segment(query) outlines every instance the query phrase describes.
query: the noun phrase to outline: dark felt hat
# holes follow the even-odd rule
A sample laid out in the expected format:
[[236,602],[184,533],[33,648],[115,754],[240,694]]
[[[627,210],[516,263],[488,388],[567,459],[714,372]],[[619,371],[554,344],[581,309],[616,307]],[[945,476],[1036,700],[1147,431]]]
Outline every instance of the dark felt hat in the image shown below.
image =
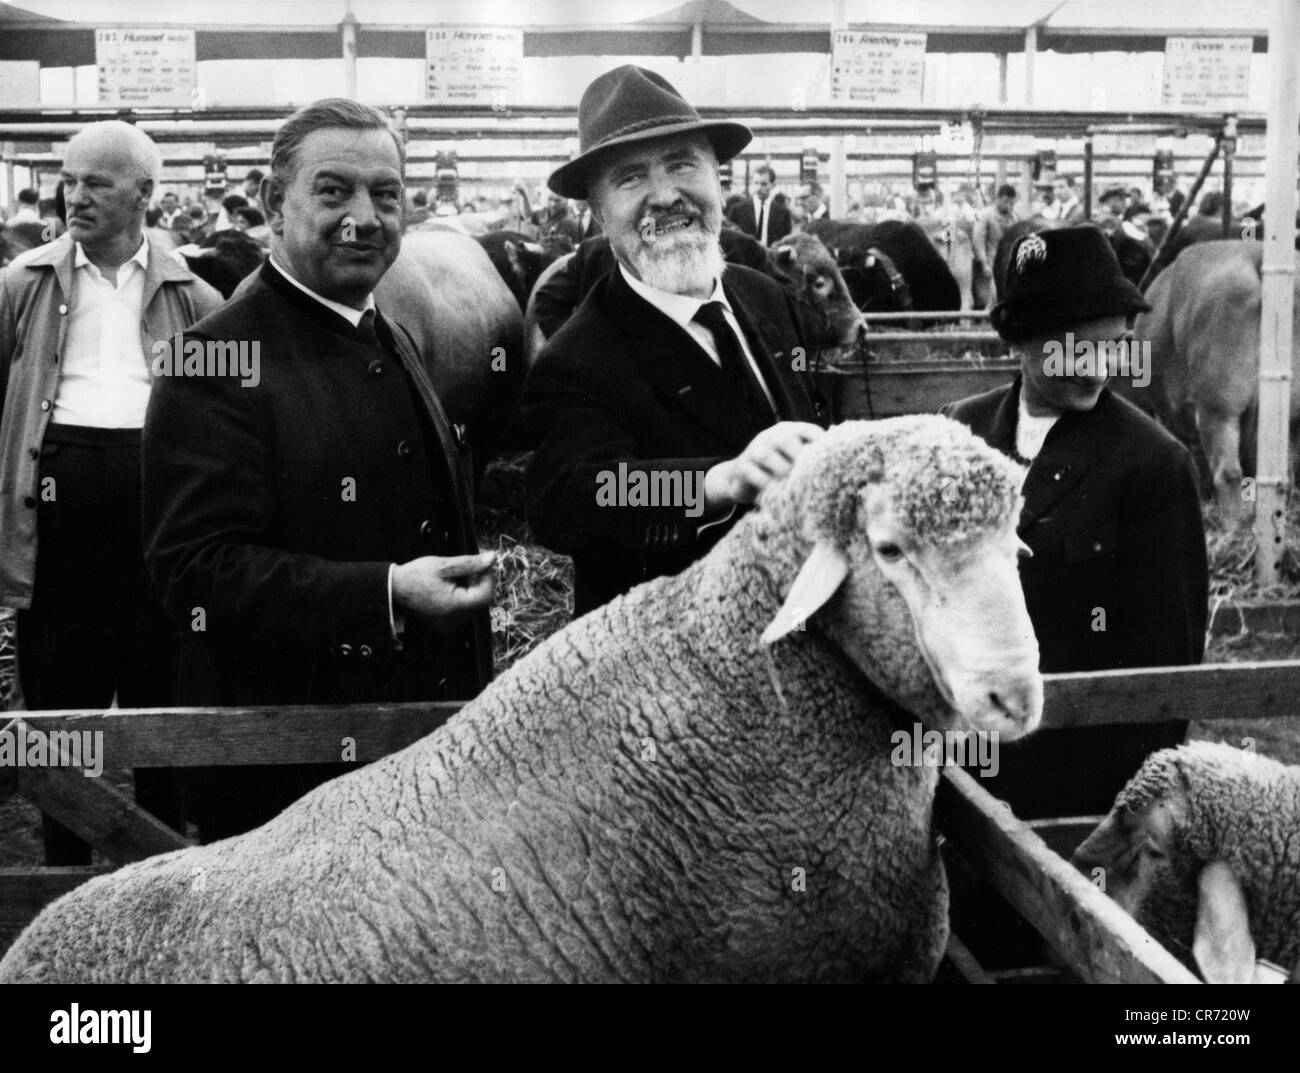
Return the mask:
[[1007,266],[1005,295],[990,312],[990,322],[1000,337],[1009,342],[1018,342],[1078,323],[1112,315],[1126,315],[1151,309],[1135,286],[1123,275],[1110,242],[1099,228],[1088,225],[1024,235],[1013,244]]
[[605,153],[616,146],[699,130],[710,139],[720,164],[734,157],[752,141],[752,132],[743,124],[727,121],[705,121],[669,82],[658,74],[634,65],[624,65],[599,76],[588,86],[579,103],[578,116],[580,155],[551,173],[547,186],[558,194],[575,199],[586,199],[589,179]]

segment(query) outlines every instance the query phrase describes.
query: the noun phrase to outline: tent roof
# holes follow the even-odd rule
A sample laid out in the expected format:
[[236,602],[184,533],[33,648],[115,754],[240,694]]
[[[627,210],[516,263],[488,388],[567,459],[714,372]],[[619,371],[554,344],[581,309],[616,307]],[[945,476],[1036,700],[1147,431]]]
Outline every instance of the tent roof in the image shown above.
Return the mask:
[[[422,0],[263,0],[166,0],[122,0],[108,7],[99,0],[25,0],[22,7],[0,2],[0,59],[37,59],[47,66],[94,64],[94,29],[104,26],[194,27],[199,60],[247,58],[335,58],[341,53],[338,27],[351,10],[357,22],[359,55],[422,58],[425,27],[438,24],[493,25],[523,28],[525,56],[624,55],[689,55],[693,24],[701,24],[703,52],[710,56],[787,52],[829,52],[833,0],[803,0],[799,4],[769,0],[691,0],[673,7],[663,0],[453,0],[433,6]],[[1020,52],[1026,27],[1039,23],[1038,48],[1063,52],[1161,51],[1169,34],[1252,36],[1256,51],[1264,51],[1271,0],[1144,0],[947,0],[847,0],[850,28],[924,32],[931,52]]]

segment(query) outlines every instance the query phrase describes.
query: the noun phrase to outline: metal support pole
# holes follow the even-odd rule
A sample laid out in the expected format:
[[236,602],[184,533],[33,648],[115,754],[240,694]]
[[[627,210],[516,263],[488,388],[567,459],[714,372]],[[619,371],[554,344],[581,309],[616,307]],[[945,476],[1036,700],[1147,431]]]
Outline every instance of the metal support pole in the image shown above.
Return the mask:
[[1224,238],[1232,238],[1233,212],[1233,169],[1237,143],[1237,121],[1234,115],[1225,116],[1223,140],[1223,179],[1222,234]]
[[702,40],[702,23],[696,22],[692,25],[691,44],[691,58],[694,63],[699,63],[703,55]]
[[355,100],[357,96],[357,42],[356,37],[357,21],[350,7],[340,25],[342,40],[342,56],[344,65],[345,85],[345,95]]
[[1255,575],[1261,586],[1278,582],[1286,535],[1286,498],[1290,481],[1289,440],[1294,291],[1296,270],[1295,233],[1297,158],[1300,142],[1297,132],[1300,67],[1293,61],[1300,46],[1300,1],[1275,0],[1268,38],[1270,93],[1266,146],[1265,236],[1263,241],[1257,451],[1256,504],[1254,531],[1257,542]]
[[1033,107],[1034,87],[1034,61],[1037,49],[1037,24],[1026,27],[1024,48],[1025,60],[1025,107]]
[[[830,139],[829,167],[830,171],[830,179],[828,215],[833,219],[843,219],[847,213],[847,160],[846,139],[844,134],[837,134]],[[849,26],[847,0],[835,0],[832,9],[832,30],[847,30]]]
[[1084,221],[1091,221],[1093,217],[1093,180],[1094,158],[1094,145],[1093,134],[1090,132],[1085,135],[1083,146],[1083,199]]
[[847,160],[845,136],[841,135],[832,138],[829,159],[830,178],[829,183],[829,214],[831,219],[843,219],[847,212]]

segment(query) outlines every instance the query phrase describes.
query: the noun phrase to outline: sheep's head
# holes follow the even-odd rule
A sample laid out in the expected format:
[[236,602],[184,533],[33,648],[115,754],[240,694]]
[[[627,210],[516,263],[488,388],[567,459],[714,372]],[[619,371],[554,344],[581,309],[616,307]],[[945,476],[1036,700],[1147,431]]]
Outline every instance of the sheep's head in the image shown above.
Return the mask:
[[958,423],[934,416],[842,423],[804,450],[788,479],[764,497],[763,511],[801,528],[807,559],[762,639],[770,644],[815,614],[814,626],[834,641],[877,686],[932,727],[996,732],[1009,740],[1033,729],[1041,716],[1042,690],[1037,643],[1023,598],[1016,561],[1023,548],[1015,532],[1024,470]]
[[[1300,774],[1274,761],[1222,744],[1199,742],[1154,753],[1119,794],[1109,815],[1076,850],[1073,861],[1172,953],[1212,982],[1247,982],[1256,977],[1256,943],[1250,913],[1259,913],[1266,897],[1257,883],[1244,882],[1241,873],[1269,873],[1283,864],[1268,857],[1281,851],[1261,834],[1276,814],[1294,813],[1300,796]],[[1273,958],[1295,958],[1294,949],[1264,951]]]

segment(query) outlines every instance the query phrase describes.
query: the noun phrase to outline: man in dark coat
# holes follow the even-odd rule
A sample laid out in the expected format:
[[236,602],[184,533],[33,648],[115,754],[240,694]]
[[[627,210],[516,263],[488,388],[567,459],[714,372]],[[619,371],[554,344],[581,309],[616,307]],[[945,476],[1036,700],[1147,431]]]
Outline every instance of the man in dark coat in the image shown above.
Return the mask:
[[[270,260],[246,289],[172,345],[150,404],[143,440],[145,558],[165,607],[184,639],[180,671],[181,702],[196,705],[393,702],[473,697],[491,675],[486,609],[492,595],[492,555],[478,554],[460,449],[407,333],[374,309],[373,290],[400,250],[403,161],[402,147],[380,112],[349,100],[320,101],[293,115],[278,132],[264,192],[274,236]],[[264,821],[311,786],[341,771],[333,765],[201,771],[190,783],[188,804],[206,839],[233,834]],[[218,353],[239,367],[224,376],[213,361]]]
[[609,238],[618,265],[599,280],[567,323],[552,337],[531,371],[525,388],[524,413],[538,444],[528,474],[529,519],[542,542],[575,558],[575,611],[580,615],[649,578],[678,571],[705,553],[763,488],[786,474],[801,449],[822,431],[801,373],[801,341],[791,301],[776,282],[748,268],[724,265],[718,240],[722,217],[717,163],[734,157],[752,138],[748,128],[729,122],[705,122],[662,76],[628,65],[596,78],[578,107],[582,154],[550,176],[551,190],[588,201]]
[[766,247],[790,234],[793,229],[792,215],[783,195],[774,192],[775,172],[769,165],[761,165],[753,171],[754,194],[735,204],[729,219],[738,227]]
[[[1022,372],[1010,386],[951,404],[943,412],[968,425],[992,445],[1029,466],[1018,532],[1033,554],[1021,563],[1022,584],[1046,673],[1196,664],[1203,656],[1207,611],[1207,563],[1196,474],[1190,454],[1176,439],[1107,386],[1107,362],[1096,363],[1096,343],[1123,337],[1126,316],[1148,307],[1124,276],[1102,232],[1090,226],[1026,235],[1012,248],[1006,297],[992,310],[991,323],[1020,359]],[[999,775],[981,782],[1026,818],[1103,813],[1150,752],[1183,741],[1185,722],[1048,730],[1002,748]],[[1122,344],[1112,352],[1110,372],[1143,381],[1151,372],[1136,345]]]

